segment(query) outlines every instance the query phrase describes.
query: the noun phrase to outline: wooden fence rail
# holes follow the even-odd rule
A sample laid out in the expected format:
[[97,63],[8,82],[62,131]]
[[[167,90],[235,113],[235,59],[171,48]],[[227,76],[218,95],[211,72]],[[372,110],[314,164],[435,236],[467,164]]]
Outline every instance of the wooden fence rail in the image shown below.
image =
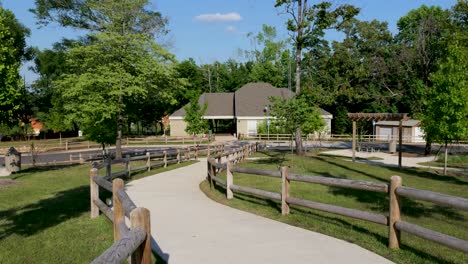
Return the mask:
[[[278,171],[272,171],[250,168],[234,167],[234,160],[228,159],[232,152],[220,154],[214,158],[208,158],[208,179],[213,190],[215,183],[225,187],[227,199],[232,199],[235,193],[243,193],[273,200],[281,201],[281,210],[283,215],[289,214],[290,205],[295,205],[375,223],[388,226],[389,241],[387,245],[391,248],[399,248],[401,243],[400,236],[401,231],[444,245],[453,249],[468,253],[468,241],[444,234],[410,223],[401,220],[401,211],[402,201],[399,197],[404,197],[421,200],[461,210],[468,211],[468,199],[439,193],[402,186],[402,179],[398,176],[392,176],[388,184],[317,176],[290,174],[287,167],[283,167]],[[292,181],[318,184],[329,186],[383,193],[389,195],[389,210],[388,215],[374,213],[348,208],[291,197],[289,191]],[[239,173],[278,178],[282,179],[281,194],[258,189],[234,184],[234,173]],[[226,169],[226,180],[221,179],[217,175],[222,169]],[[223,156],[225,161],[221,163]]]
[[[152,258],[151,252],[158,254],[156,249],[151,249],[151,240],[155,239],[151,237],[150,218],[150,213],[147,209],[136,206],[124,189],[124,181],[118,177],[130,178],[134,171],[149,170],[154,167],[166,167],[171,164],[175,164],[194,159],[198,159],[198,155],[205,151],[208,155],[213,154],[217,154],[224,150],[224,147],[216,145],[202,150],[197,147],[189,147],[172,151],[164,151],[161,153],[151,153],[147,152],[143,155],[131,157],[128,154],[124,159],[116,160],[112,160],[108,159],[100,163],[94,163],[90,172],[90,186],[91,218],[95,218],[99,216],[100,211],[113,223],[114,231],[114,244],[93,261],[92,263],[123,263],[131,256],[131,263],[151,263]],[[99,197],[99,187],[113,193],[112,198],[113,210],[102,201]],[[124,164],[124,170],[112,172],[112,164]],[[141,166],[132,166],[130,162],[145,161],[145,165]],[[98,169],[105,169],[105,176],[98,176]],[[127,216],[130,220],[130,227],[127,226],[125,220]]]

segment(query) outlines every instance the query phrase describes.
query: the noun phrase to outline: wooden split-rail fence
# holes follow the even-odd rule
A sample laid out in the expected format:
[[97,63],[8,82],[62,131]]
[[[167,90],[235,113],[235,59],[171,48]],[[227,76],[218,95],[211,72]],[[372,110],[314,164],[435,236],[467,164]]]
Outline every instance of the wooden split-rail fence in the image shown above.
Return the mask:
[[[151,263],[152,259],[151,252],[158,254],[157,250],[151,248],[151,240],[155,239],[151,237],[150,214],[148,209],[136,206],[124,189],[124,181],[118,177],[130,178],[134,172],[147,170],[148,171],[155,167],[166,167],[171,164],[178,164],[193,159],[198,159],[198,155],[202,152],[209,156],[218,154],[224,152],[224,145],[211,145],[201,150],[198,146],[193,146],[173,151],[164,151],[160,153],[151,153],[147,152],[143,155],[131,157],[127,155],[125,159],[117,160],[107,160],[100,163],[94,163],[90,172],[90,186],[91,218],[95,218],[99,216],[100,211],[113,223],[114,231],[114,244],[93,261],[92,263],[123,263],[130,257],[132,263]],[[112,201],[113,209],[99,198],[99,192],[100,188],[108,191],[112,193]],[[124,164],[123,170],[112,172],[112,164]],[[133,161],[145,161],[145,165],[135,166],[131,166]],[[105,175],[99,176],[99,169],[105,169]],[[128,227],[125,220],[126,216],[130,221],[130,227]]]
[[[468,241],[416,225],[402,220],[400,212],[403,197],[430,202],[442,206],[468,211],[468,199],[439,193],[402,186],[402,179],[398,176],[392,176],[388,184],[354,180],[294,174],[290,173],[288,167],[282,167],[277,171],[248,168],[235,167],[236,160],[226,158],[226,162],[222,163],[219,155],[208,159],[208,179],[213,190],[216,183],[226,188],[226,199],[232,199],[235,193],[240,193],[252,195],[277,201],[281,203],[281,213],[285,215],[289,214],[291,205],[300,206],[329,213],[340,215],[388,226],[388,248],[399,248],[401,243],[400,233],[405,232],[443,245],[453,249],[468,253]],[[389,211],[388,215],[374,213],[348,208],[306,200],[290,196],[290,188],[291,182],[303,182],[343,188],[354,189],[388,194],[389,198]],[[281,193],[271,192],[250,187],[237,185],[234,182],[234,173],[239,173],[278,178],[282,179]],[[226,180],[218,178],[217,173],[226,170]]]

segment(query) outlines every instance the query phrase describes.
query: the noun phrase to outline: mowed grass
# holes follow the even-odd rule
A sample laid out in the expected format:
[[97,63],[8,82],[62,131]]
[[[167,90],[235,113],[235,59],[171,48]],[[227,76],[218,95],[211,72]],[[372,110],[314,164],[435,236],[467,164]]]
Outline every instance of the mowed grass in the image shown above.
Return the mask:
[[[64,166],[29,168],[25,169],[18,173],[6,178],[15,180],[18,185],[0,189],[0,263],[89,263],[113,244],[113,232],[112,223],[102,215],[95,219],[90,219],[89,176],[90,165],[80,165],[78,166]],[[151,175],[194,163],[190,161],[165,168],[154,169],[150,172],[135,174],[133,180]],[[110,198],[110,193],[101,189],[100,195],[101,200],[105,201]],[[159,259],[153,256],[157,263],[165,263]]]
[[[291,213],[287,216],[281,216],[281,208],[278,202],[255,197],[248,195],[236,194],[233,200],[226,200],[224,188],[218,187],[213,191],[209,190],[209,185],[206,181],[201,184],[202,190],[211,198],[224,204],[293,225],[342,239],[357,244],[397,263],[468,263],[468,255],[429,241],[421,239],[406,233],[402,233],[402,245],[400,250],[391,250],[387,248],[388,238],[388,227],[380,225],[305,208],[292,206]],[[294,173],[361,180],[375,182],[387,183],[392,175],[398,175],[402,177],[404,185],[416,188],[444,193],[468,198],[468,178],[464,176],[443,176],[420,170],[402,170],[395,168],[389,168],[350,162],[336,157],[319,156],[303,157],[277,152],[256,153],[259,160],[251,160],[238,165],[244,167],[260,168],[270,170],[276,170],[281,166],[290,166],[290,172]],[[335,205],[388,215],[388,195],[365,191],[323,186],[316,184],[291,182],[290,196]],[[403,198],[402,219],[409,222],[466,240],[468,240],[468,212],[439,206],[420,201]],[[280,193],[281,189],[281,179],[234,173],[234,184]],[[224,173],[219,176],[225,178]]]
[[[468,155],[463,155],[459,154],[461,155],[448,155],[447,162],[447,166],[450,167],[468,169]],[[435,161],[426,162],[424,163],[420,163],[420,164],[429,166],[444,167],[445,159],[444,155],[440,154]]]

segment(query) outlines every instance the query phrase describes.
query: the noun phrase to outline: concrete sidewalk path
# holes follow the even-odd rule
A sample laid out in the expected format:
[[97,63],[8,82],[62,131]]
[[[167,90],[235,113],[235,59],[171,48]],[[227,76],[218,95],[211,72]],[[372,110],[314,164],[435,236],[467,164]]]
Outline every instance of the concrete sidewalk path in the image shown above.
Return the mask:
[[281,263],[373,263],[391,263],[390,261],[358,246],[344,241],[268,219],[222,205],[215,202],[206,197],[199,189],[199,184],[206,176],[206,159],[202,159],[198,163],[131,182],[126,187],[128,193],[134,202],[139,206],[148,208],[151,213],[151,223],[152,233],[159,247],[168,256],[168,263],[196,264],[225,263],[266,263],[270,264]]

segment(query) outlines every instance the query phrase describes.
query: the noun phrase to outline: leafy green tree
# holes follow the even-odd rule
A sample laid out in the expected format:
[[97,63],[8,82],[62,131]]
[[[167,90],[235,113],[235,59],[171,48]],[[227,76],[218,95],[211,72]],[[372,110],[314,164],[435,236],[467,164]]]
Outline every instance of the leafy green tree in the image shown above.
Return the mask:
[[201,108],[197,100],[193,99],[188,106],[184,107],[185,113],[184,120],[187,124],[185,131],[188,133],[195,135],[201,134],[207,132],[209,125],[208,120],[204,119],[203,118],[207,108],[207,103]]
[[[292,18],[287,21],[287,28],[293,35],[292,39],[294,44],[295,52],[295,91],[297,96],[301,91],[301,71],[302,51],[315,49],[328,44],[323,38],[327,29],[338,29],[350,19],[359,13],[360,10],[350,5],[342,5],[333,10],[331,2],[322,2],[308,7],[308,0],[276,0],[275,7],[284,7],[285,12]],[[296,138],[296,152],[299,156],[304,154],[302,142],[301,130],[295,132]]]
[[283,99],[274,97],[270,98],[272,104],[270,107],[272,116],[276,118],[273,121],[273,126],[277,126],[285,129],[289,133],[297,136],[295,133],[299,130],[307,134],[313,133],[318,131],[325,126],[325,122],[321,119],[318,107],[312,105],[306,95],[301,95],[290,99]]
[[24,88],[19,74],[19,70],[22,60],[28,57],[28,50],[26,46],[25,38],[29,35],[29,30],[19,23],[12,12],[4,9],[0,5],[0,124],[10,124],[18,122],[18,111],[21,110],[21,106],[24,95]]
[[[84,127],[84,131],[95,121],[95,127],[102,127],[106,124],[113,125],[109,120],[116,120],[116,158],[121,158],[121,146],[123,119],[127,111],[126,104],[130,98],[145,98],[150,90],[158,91],[159,100],[173,100],[167,86],[160,86],[159,78],[172,74],[171,64],[175,61],[172,55],[156,44],[153,39],[155,34],[163,30],[165,21],[159,13],[147,9],[148,1],[144,0],[133,1],[129,0],[115,1],[107,0],[101,1],[90,0],[86,1],[69,1],[69,5],[57,6],[55,1],[36,1],[35,15],[43,22],[55,21],[64,26],[71,26],[92,31],[88,36],[89,41],[85,45],[77,44],[72,47],[67,54],[68,73],[64,74],[54,83],[67,103],[63,105],[69,119]],[[43,7],[48,8],[46,12],[42,12]]]
[[447,158],[447,145],[455,141],[468,138],[468,45],[467,47],[468,39],[467,35],[460,35],[448,48],[448,56],[446,61],[440,65],[440,69],[429,77],[434,85],[432,89],[428,90],[424,105],[424,109],[421,114],[422,123],[422,127],[427,137],[431,138],[434,142],[439,142],[445,145],[445,159],[444,174],[446,174]]

